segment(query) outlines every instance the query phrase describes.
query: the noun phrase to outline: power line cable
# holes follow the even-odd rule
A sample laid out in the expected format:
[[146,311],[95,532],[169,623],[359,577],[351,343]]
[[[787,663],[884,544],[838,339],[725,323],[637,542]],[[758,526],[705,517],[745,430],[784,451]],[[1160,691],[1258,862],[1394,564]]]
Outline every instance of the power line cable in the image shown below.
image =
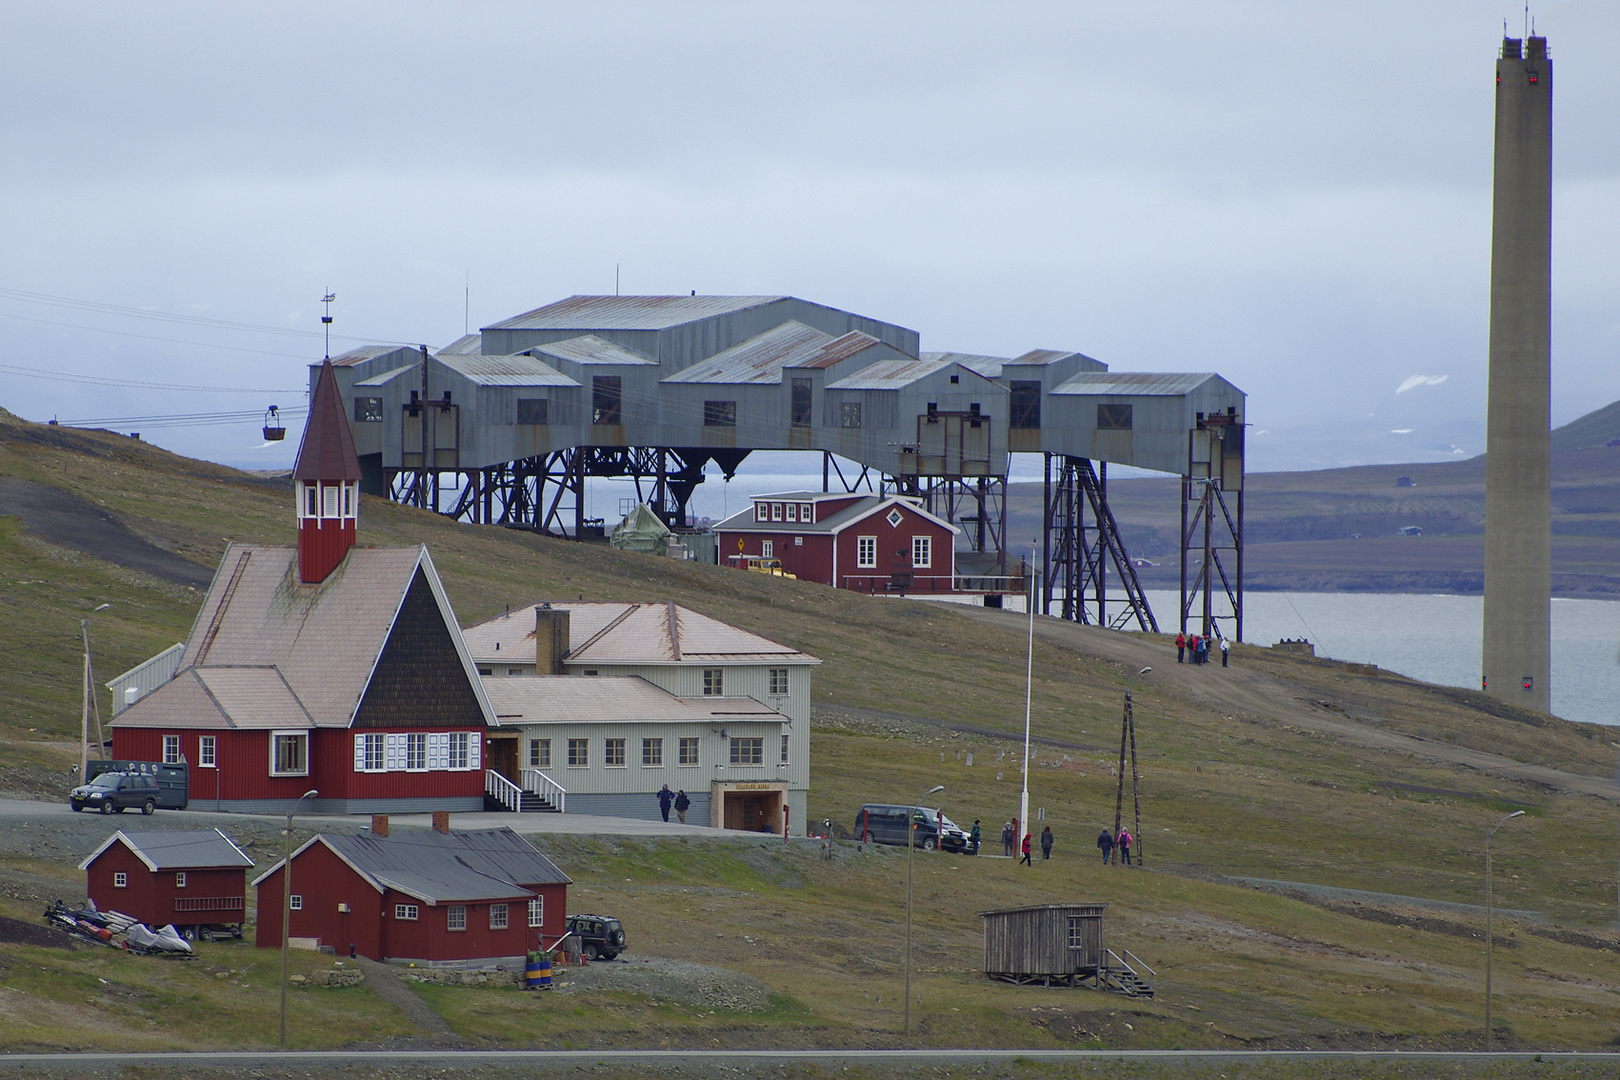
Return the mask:
[[306,389],[199,386],[149,382],[80,374],[69,372],[51,372],[0,363],[0,371],[27,377],[77,383],[88,383],[129,388],[186,392],[237,393],[267,394],[293,396],[308,393]]

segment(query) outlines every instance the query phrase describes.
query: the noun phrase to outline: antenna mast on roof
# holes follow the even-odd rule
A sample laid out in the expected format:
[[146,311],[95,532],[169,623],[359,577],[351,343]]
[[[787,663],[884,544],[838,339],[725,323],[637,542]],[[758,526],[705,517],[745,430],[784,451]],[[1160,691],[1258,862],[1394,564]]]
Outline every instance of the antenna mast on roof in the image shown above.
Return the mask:
[[327,292],[323,297],[323,303],[325,307],[325,313],[321,318],[326,337],[325,342],[325,359],[330,360],[330,326],[333,320],[330,314],[330,305],[335,299],[335,293]]

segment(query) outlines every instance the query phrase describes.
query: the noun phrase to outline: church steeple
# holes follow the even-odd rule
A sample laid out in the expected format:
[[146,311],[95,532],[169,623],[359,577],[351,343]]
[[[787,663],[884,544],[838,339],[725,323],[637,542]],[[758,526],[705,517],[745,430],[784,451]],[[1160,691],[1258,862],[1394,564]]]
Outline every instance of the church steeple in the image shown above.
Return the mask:
[[342,561],[348,550],[355,545],[361,469],[330,359],[321,367],[293,472],[298,524],[298,547],[300,578],[305,583],[321,583]]

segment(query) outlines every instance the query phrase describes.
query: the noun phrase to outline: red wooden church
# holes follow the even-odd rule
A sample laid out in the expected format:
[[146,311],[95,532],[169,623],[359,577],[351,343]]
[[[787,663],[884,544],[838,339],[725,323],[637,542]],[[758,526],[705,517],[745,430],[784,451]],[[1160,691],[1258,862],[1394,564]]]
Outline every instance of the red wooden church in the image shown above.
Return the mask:
[[[450,832],[447,815],[436,815],[434,830],[408,830],[390,835],[385,817],[374,819],[373,832],[354,835],[318,834],[292,855],[291,931],[293,939],[311,947],[328,947],[381,961],[412,962],[425,965],[521,959],[529,950],[551,948],[564,936],[569,878],[523,838],[508,828]],[[281,947],[284,860],[253,881],[258,893],[256,944],[261,947]]]
[[319,376],[293,475],[298,528],[296,548],[232,544],[225,553],[172,678],[118,714],[112,724],[114,758],[190,763],[192,807],[247,812],[281,811],[313,788],[305,810],[340,813],[483,809],[485,733],[496,721],[427,548],[357,548],[360,466],[329,362]]
[[254,862],[218,829],[208,830],[115,832],[79,865],[87,874],[87,895],[99,910],[120,912],[156,928],[170,924],[184,928],[243,923],[245,914],[246,871]]

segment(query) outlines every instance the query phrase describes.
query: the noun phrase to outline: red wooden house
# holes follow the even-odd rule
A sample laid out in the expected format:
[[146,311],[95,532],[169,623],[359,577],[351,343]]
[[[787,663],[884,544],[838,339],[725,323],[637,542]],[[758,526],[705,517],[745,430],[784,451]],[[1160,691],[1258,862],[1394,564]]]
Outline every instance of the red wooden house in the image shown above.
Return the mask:
[[[553,947],[564,935],[569,877],[509,828],[461,832],[412,830],[390,835],[384,818],[368,833],[353,835],[318,834],[292,855],[292,941],[312,947],[329,946],[341,954],[350,950],[374,960],[440,965],[520,959],[531,949]],[[258,890],[256,945],[280,948],[284,898],[283,861],[252,882]]]
[[88,874],[87,895],[99,910],[123,913],[154,927],[173,924],[183,929],[244,922],[247,871],[254,862],[218,829],[189,831],[116,832],[79,865]]
[[865,592],[953,592],[956,584],[954,543],[957,528],[922,508],[919,500],[908,496],[792,492],[752,497],[750,507],[714,526],[721,563],[745,566],[758,559],[777,559],[784,571],[804,580]]
[[281,811],[313,788],[305,810],[335,813],[483,809],[485,733],[496,721],[427,548],[355,548],[359,469],[353,443],[329,363],[320,374],[294,472],[298,547],[229,546],[199,613],[173,677],[119,713],[112,723],[114,758],[190,763],[192,807],[250,812]]

